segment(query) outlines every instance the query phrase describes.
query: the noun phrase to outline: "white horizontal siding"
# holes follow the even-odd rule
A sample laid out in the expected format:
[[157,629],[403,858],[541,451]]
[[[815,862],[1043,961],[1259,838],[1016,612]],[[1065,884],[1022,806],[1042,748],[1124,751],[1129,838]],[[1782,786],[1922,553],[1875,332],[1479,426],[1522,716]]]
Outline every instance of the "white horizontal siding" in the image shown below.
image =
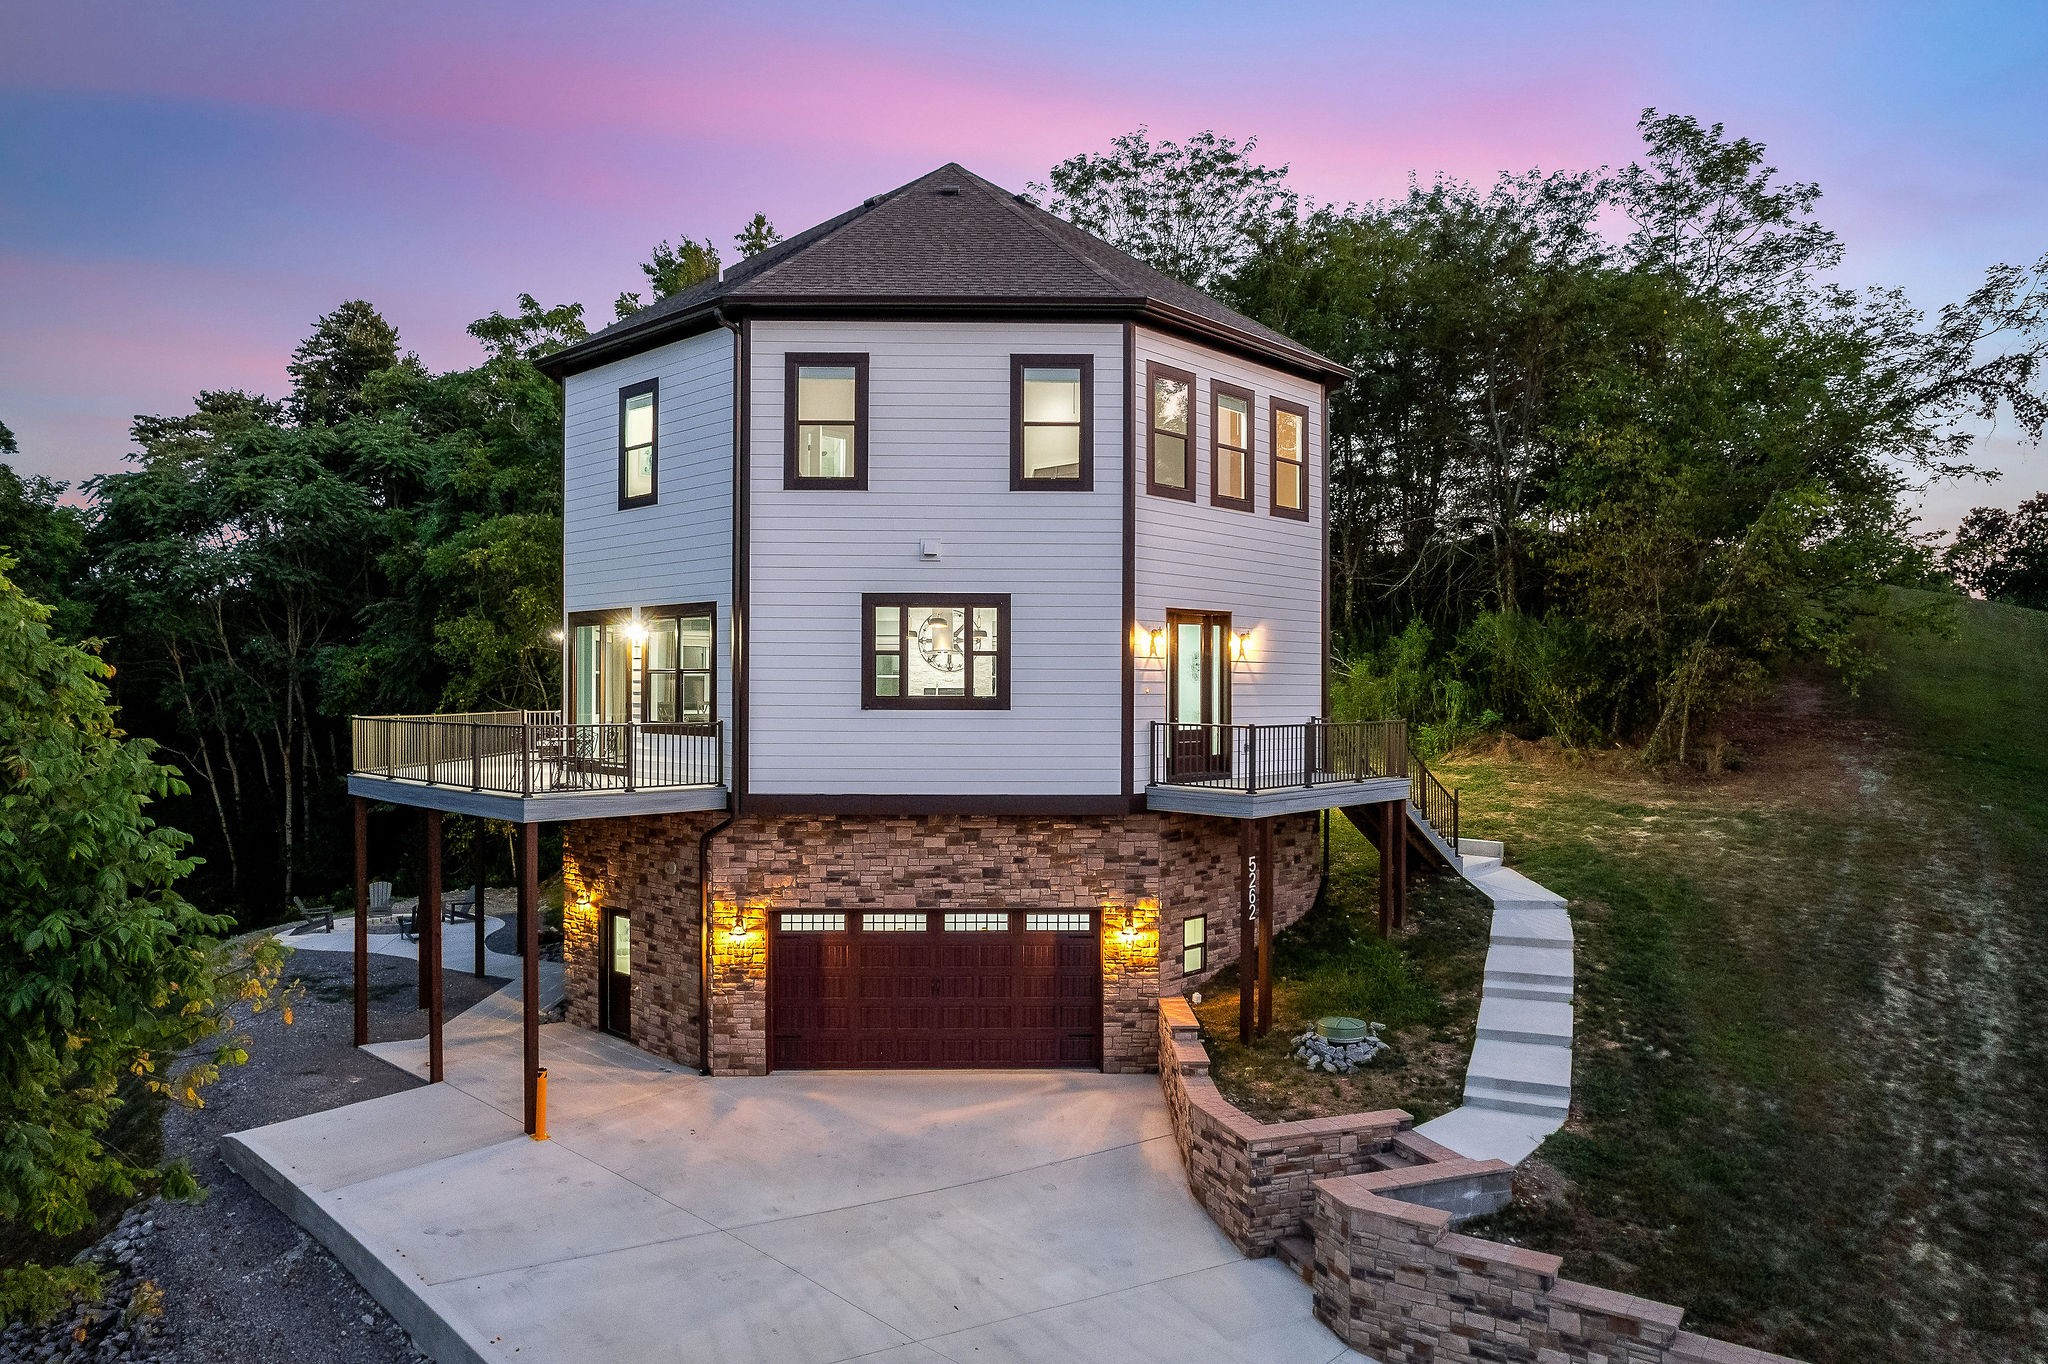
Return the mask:
[[[1167,609],[1228,611],[1234,630],[1252,630],[1248,659],[1232,667],[1232,720],[1239,723],[1294,723],[1320,714],[1322,699],[1323,470],[1322,392],[1315,383],[1142,327],[1136,332],[1135,455],[1138,462],[1135,562],[1137,624],[1147,629],[1164,627]],[[1192,469],[1197,501],[1190,503],[1145,493],[1147,362],[1157,361],[1195,374]],[[1255,503],[1252,513],[1211,506],[1211,384],[1216,378],[1254,393],[1253,452]],[[1308,409],[1306,445],[1309,521],[1271,516],[1271,399],[1275,396]],[[1146,781],[1151,723],[1167,719],[1165,665],[1141,661],[1136,669],[1135,750],[1140,786]]]
[[[1123,328],[1113,323],[762,322],[751,327],[750,790],[766,793],[1043,795],[1121,792]],[[1008,593],[1012,599],[1008,711],[863,711],[860,596],[923,591]],[[869,355],[868,488],[864,491],[791,491],[783,489],[784,354],[788,351],[864,352]],[[1094,483],[1090,493],[1013,492],[1009,486],[1010,358],[1013,353],[1087,353],[1094,356]],[[921,561],[919,541],[943,541],[941,561]]]
[[[708,601],[718,604],[717,713],[730,729],[732,717],[732,478],[733,336],[721,328],[568,377],[565,381],[564,600],[568,612]],[[627,510],[618,508],[619,389],[657,378],[657,503]]]

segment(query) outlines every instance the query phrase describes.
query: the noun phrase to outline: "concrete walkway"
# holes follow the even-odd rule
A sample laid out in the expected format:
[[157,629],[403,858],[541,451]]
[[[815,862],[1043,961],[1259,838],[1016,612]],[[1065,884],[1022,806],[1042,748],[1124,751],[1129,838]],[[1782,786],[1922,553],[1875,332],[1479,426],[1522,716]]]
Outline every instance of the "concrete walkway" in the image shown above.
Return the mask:
[[1477,1031],[1461,1107],[1418,1127],[1416,1131],[1470,1159],[1500,1159],[1518,1165],[1567,1119],[1570,1103],[1572,1058],[1573,934],[1565,899],[1504,865],[1501,844],[1469,839],[1460,842],[1462,876],[1490,899],[1494,908]]
[[[543,1029],[551,1141],[521,1135],[517,985],[448,1023],[446,1082],[226,1137],[229,1163],[325,1244],[438,1361],[703,1360],[822,1364],[826,1361],[1269,1361],[1288,1364],[1361,1359],[1312,1317],[1307,1286],[1275,1260],[1242,1260],[1189,1195],[1156,1077],[1067,1072],[800,1073],[707,1080],[609,1038],[556,1024]],[[392,1063],[423,1074],[424,1042],[375,1046]]]
[[[346,953],[354,951],[354,915],[336,916],[332,931],[296,933],[296,925],[287,925],[275,931],[274,936],[294,949]],[[443,969],[460,972],[474,967],[474,923],[443,924]],[[368,948],[372,953],[418,960],[419,944],[394,932],[369,934]],[[540,962],[542,1006],[547,1007],[563,997],[564,964],[544,959]],[[522,965],[520,957],[491,950],[487,943],[485,954],[486,975],[518,981]],[[490,915],[489,932],[508,920],[510,916]]]

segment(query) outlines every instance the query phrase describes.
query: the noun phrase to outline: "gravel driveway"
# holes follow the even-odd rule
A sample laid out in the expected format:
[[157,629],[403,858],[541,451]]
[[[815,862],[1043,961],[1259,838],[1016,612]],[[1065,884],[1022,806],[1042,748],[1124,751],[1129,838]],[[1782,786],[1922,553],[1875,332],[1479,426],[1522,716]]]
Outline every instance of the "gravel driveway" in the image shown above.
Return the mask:
[[[419,1086],[421,1081],[352,1046],[351,960],[343,953],[298,951],[286,971],[306,986],[288,1028],[275,1010],[245,1020],[250,1060],[207,1090],[205,1109],[172,1108],[164,1125],[166,1154],[186,1156],[211,1195],[198,1206],[157,1204],[130,1219],[108,1242],[127,1237],[123,1252],[131,1256],[114,1274],[150,1279],[165,1293],[164,1317],[152,1341],[124,1347],[97,1338],[81,1346],[65,1320],[40,1333],[15,1332],[0,1340],[0,1361],[154,1360],[177,1364],[288,1360],[296,1364],[410,1364],[421,1359],[404,1332],[323,1249],[223,1164],[216,1153],[220,1135]],[[371,956],[372,1036],[377,1042],[424,1036],[427,1016],[415,1008],[415,967],[409,960]],[[448,970],[443,985],[449,1017],[468,1008],[503,984]]]

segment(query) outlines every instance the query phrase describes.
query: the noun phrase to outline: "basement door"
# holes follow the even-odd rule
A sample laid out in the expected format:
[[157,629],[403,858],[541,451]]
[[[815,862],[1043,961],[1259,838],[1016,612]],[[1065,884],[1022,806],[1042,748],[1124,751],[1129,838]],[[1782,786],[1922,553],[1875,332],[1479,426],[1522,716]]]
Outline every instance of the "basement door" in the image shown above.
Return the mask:
[[770,915],[769,990],[772,1069],[1101,1067],[1101,951],[1095,910],[1063,911],[783,911]]

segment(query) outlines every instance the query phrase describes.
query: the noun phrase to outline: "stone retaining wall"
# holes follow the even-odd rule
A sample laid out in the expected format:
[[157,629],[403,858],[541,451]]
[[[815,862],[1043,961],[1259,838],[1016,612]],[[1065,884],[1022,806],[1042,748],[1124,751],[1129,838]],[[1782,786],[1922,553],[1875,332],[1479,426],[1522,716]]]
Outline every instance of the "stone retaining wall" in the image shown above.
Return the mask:
[[1246,1256],[1268,1255],[1304,1233],[1313,1237],[1314,1312],[1347,1344],[1388,1364],[1787,1364],[1796,1361],[1684,1332],[1680,1308],[1562,1279],[1559,1257],[1455,1233],[1453,1223],[1506,1205],[1512,1168],[1501,1161],[1471,1161],[1409,1130],[1410,1115],[1394,1110],[1275,1124],[1260,1123],[1225,1100],[1209,1075],[1209,1061],[1192,1009],[1178,995],[1159,1000],[1159,1071],[1192,1193]]

